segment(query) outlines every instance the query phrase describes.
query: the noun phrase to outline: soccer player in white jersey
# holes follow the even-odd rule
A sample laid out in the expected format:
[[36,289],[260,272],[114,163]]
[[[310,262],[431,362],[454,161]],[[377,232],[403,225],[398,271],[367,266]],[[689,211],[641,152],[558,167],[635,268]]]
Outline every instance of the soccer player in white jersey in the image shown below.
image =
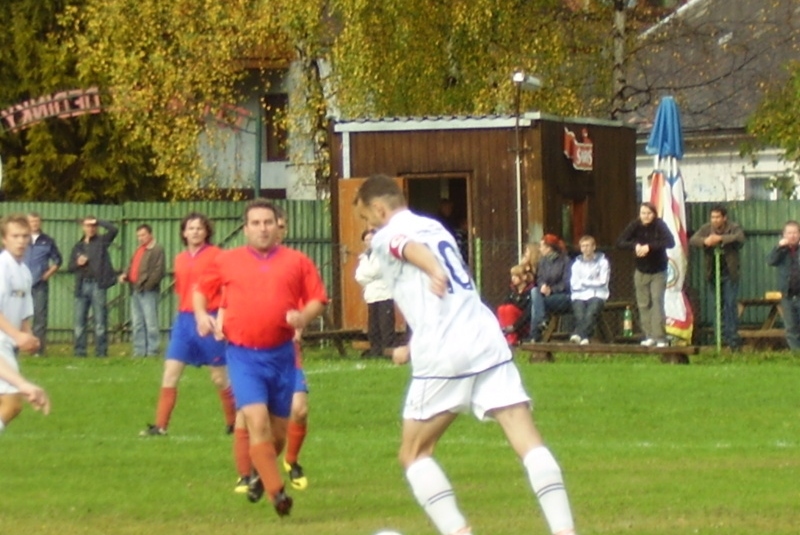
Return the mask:
[[34,408],[49,414],[50,402],[45,390],[24,378],[20,373],[15,353],[20,350],[32,353],[39,349],[39,341],[32,333],[33,304],[31,295],[32,277],[30,272],[23,262],[24,255],[30,241],[30,228],[25,214],[13,214],[0,219],[0,232],[4,249],[0,255],[0,433],[21,412],[23,399],[27,399]]
[[396,350],[395,361],[402,361],[410,356],[412,375],[403,413],[403,426],[399,458],[415,497],[442,535],[471,535],[471,528],[459,509],[449,480],[432,456],[437,442],[460,412],[471,411],[479,420],[494,419],[499,423],[512,447],[522,461],[552,533],[560,535],[575,535],[574,524],[559,465],[543,442],[531,416],[530,401],[496,318],[482,302],[465,267],[454,238],[435,220],[417,215],[408,210],[401,190],[394,180],[384,175],[375,175],[366,180],[358,190],[356,202],[360,215],[370,227],[379,228],[373,238],[372,246],[384,269],[383,275],[412,332],[410,344]]

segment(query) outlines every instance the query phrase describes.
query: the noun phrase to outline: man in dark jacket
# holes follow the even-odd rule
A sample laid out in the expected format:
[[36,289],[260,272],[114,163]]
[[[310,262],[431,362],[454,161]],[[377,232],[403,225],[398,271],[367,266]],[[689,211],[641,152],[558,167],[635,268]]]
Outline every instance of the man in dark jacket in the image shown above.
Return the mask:
[[160,292],[160,283],[164,276],[165,270],[165,255],[163,247],[154,239],[150,225],[142,224],[137,227],[136,236],[139,245],[133,255],[128,269],[119,276],[120,283],[129,283],[131,290],[131,308],[133,356],[137,357],[156,356],[159,350],[160,335],[157,309]]
[[778,268],[778,288],[781,292],[782,313],[786,331],[786,337],[790,350],[800,350],[800,260],[798,254],[798,247],[800,243],[800,223],[792,220],[785,223],[782,236],[777,245],[768,255],[767,260],[769,265]]
[[[75,286],[74,355],[80,357],[85,357],[87,353],[87,339],[86,326],[90,306],[94,315],[96,353],[96,357],[106,357],[108,348],[107,333],[107,314],[106,291],[116,283],[116,276],[110,258],[108,249],[118,233],[118,228],[108,221],[99,220],[93,216],[86,216],[82,222],[83,236],[71,250],[68,271],[76,275]],[[103,234],[98,234],[98,225],[107,231]]]
[[739,251],[745,240],[744,232],[738,224],[728,221],[726,207],[718,205],[712,208],[710,212],[710,222],[701,226],[689,240],[691,246],[704,248],[706,277],[711,295],[715,296],[716,278],[716,272],[714,255],[717,248],[721,249],[720,279],[722,314],[722,336],[724,343],[734,350],[738,350],[741,346],[741,340],[738,334],[738,297],[740,268]]
[[49,280],[62,265],[62,256],[53,238],[41,231],[41,215],[35,212],[30,212],[27,216],[31,231],[31,241],[25,253],[24,262],[31,271],[33,284],[31,293],[33,300],[34,313],[33,322],[33,335],[39,339],[40,345],[35,355],[40,356],[46,354],[46,338],[48,321],[49,289]]

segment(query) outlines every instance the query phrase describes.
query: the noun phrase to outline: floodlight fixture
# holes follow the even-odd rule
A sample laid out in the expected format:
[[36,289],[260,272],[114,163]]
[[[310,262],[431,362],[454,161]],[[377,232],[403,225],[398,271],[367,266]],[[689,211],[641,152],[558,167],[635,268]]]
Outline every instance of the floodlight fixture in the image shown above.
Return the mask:
[[535,76],[527,74],[523,71],[520,70],[513,73],[512,80],[521,90],[532,91],[540,89],[542,85],[541,79]]

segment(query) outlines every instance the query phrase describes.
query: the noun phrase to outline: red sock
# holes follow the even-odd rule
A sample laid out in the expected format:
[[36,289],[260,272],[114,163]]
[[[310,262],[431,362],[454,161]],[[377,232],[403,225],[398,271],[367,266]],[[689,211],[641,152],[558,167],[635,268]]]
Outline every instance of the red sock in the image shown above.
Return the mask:
[[300,451],[307,433],[307,424],[300,424],[289,420],[287,431],[287,444],[286,448],[285,461],[290,464],[297,462]]
[[234,458],[237,471],[240,476],[250,476],[252,469],[252,465],[250,457],[250,453],[249,434],[247,428],[237,428],[234,430],[233,449]]
[[235,401],[232,393],[232,389],[230,386],[226,388],[218,391],[221,402],[226,423],[229,426],[234,425],[236,414]]
[[284,485],[277,463],[277,456],[274,446],[271,442],[265,441],[250,445],[250,458],[258,473],[271,500],[283,489]]
[[171,415],[176,403],[177,393],[177,387],[163,387],[161,388],[157,408],[155,425],[160,428],[165,429],[167,428]]

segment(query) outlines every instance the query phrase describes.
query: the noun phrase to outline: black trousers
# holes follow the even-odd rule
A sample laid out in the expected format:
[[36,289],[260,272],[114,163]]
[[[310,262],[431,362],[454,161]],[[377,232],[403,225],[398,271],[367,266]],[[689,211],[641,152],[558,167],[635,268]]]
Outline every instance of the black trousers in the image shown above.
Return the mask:
[[385,349],[394,346],[395,333],[394,329],[395,325],[395,319],[394,304],[393,300],[386,300],[368,304],[368,338],[370,345],[369,354],[377,356],[382,356]]

